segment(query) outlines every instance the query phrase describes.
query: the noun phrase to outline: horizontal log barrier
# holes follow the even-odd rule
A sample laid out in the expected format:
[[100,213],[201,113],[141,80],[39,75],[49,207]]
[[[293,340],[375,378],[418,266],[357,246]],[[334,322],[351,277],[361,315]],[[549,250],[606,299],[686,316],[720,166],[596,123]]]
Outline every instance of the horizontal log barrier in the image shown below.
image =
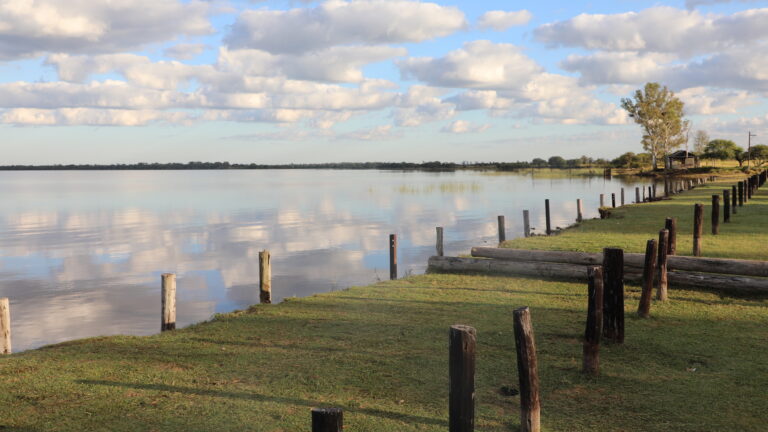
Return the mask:
[[[768,261],[764,261],[676,256],[668,256],[668,270],[723,274],[728,275],[762,277],[768,277]],[[602,265],[602,254],[585,252],[532,250],[480,247],[474,247],[471,251],[472,257],[493,258],[503,260],[513,260],[586,265]],[[625,253],[625,266],[641,269],[644,264],[644,254],[636,253]]]
[[[429,258],[428,265],[428,272],[463,273],[488,273],[517,276],[529,276],[560,279],[571,279],[587,281],[586,265],[548,262],[528,262],[480,258],[440,257],[434,256]],[[756,294],[763,295],[768,294],[768,279],[763,279],[743,276],[699,273],[683,271],[668,271],[668,283],[674,287],[698,288],[752,295]],[[625,267],[624,278],[626,282],[640,283],[642,279],[642,268],[628,266],[625,259]],[[631,254],[642,256],[644,254]],[[673,257],[669,257],[671,263]]]

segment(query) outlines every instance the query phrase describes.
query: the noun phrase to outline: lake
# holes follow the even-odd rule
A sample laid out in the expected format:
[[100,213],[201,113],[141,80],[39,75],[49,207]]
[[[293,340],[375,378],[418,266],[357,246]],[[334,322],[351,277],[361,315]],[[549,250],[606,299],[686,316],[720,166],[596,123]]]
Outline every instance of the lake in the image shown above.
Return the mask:
[[506,215],[507,239],[522,235],[522,209],[530,209],[533,232],[544,232],[544,198],[550,198],[553,226],[569,226],[576,217],[576,198],[584,199],[585,218],[597,217],[599,194],[606,193],[606,202],[624,186],[627,203],[634,201],[634,188],[647,180],[613,177],[539,178],[528,173],[359,171],[353,170],[226,170],[218,171],[46,171],[0,172],[0,297],[10,297],[13,345],[16,352],[47,344],[91,336],[115,334],[145,335],[160,331],[160,275],[165,272],[178,273],[177,323],[180,327],[208,319],[214,314],[244,308],[258,302],[258,252],[266,248],[272,252],[274,302],[290,296],[305,296],[388,279],[388,234],[398,233],[400,276],[423,272],[435,248],[435,226],[445,227],[445,255],[467,253],[472,246],[497,244],[497,215]]

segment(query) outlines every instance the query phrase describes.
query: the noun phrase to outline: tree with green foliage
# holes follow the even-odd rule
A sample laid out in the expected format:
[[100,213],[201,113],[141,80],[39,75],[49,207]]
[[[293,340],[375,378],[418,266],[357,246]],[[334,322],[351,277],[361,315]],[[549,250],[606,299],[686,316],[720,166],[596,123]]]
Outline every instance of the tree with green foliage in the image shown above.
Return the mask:
[[731,140],[720,139],[710,140],[705,147],[702,157],[706,159],[723,160],[737,159],[737,155],[744,151]]
[[560,156],[553,156],[548,159],[548,164],[550,168],[565,168],[566,166],[566,162],[564,158]]
[[755,162],[755,166],[760,166],[768,161],[768,145],[753,145],[749,153],[749,158]]
[[653,169],[658,169],[658,160],[663,159],[667,154],[687,141],[687,132],[690,123],[684,119],[684,103],[668,88],[657,83],[647,83],[643,89],[635,91],[634,98],[623,98],[620,103],[633,120],[642,127],[644,132],[642,140],[643,148],[651,153]]
[[626,152],[610,162],[613,166],[618,167],[631,168],[636,166],[637,155],[632,152]]
[[539,158],[534,158],[531,163],[531,167],[532,166],[536,168],[543,168],[548,166],[548,162],[543,159]]

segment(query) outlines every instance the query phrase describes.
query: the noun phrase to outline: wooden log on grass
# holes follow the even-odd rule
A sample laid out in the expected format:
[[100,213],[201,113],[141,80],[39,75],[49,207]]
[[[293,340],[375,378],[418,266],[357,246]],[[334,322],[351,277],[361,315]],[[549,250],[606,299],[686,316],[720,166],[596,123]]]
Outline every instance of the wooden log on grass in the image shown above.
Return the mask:
[[474,411],[475,405],[475,372],[476,330],[472,327],[464,325],[452,325],[449,332],[449,432],[473,432],[475,415]]
[[624,337],[624,250],[617,248],[605,248],[603,253],[604,291],[603,330],[603,335],[607,341],[619,344],[623,343]]
[[444,256],[444,239],[443,237],[444,231],[443,227],[436,227],[436,255],[439,256]]
[[644,267],[642,283],[642,291],[637,313],[641,317],[645,318],[649,316],[653,287],[654,287],[658,245],[656,240],[652,239],[647,241]]
[[11,328],[10,309],[9,298],[0,298],[0,354],[11,354],[12,350],[11,341]]
[[[727,274],[768,278],[768,261],[694,257],[686,256],[668,256],[668,269],[675,271],[684,271]],[[555,251],[476,247],[472,247],[471,252],[472,257],[485,258],[493,258],[498,260],[561,263],[583,265],[600,265],[602,261],[602,254],[596,253],[569,251]],[[632,253],[624,253],[625,268],[644,268],[644,254]]]
[[667,268],[669,235],[669,231],[666,229],[662,229],[659,233],[657,271],[657,300],[662,301],[666,301],[668,296],[667,292],[668,288],[668,275]]
[[697,257],[701,256],[702,240],[704,220],[704,213],[703,204],[695,204],[694,213],[694,219],[693,242],[693,255]]
[[390,280],[396,280],[398,272],[397,269],[398,262],[397,257],[397,234],[390,234],[389,239],[390,273]]
[[676,240],[677,222],[677,218],[669,217],[665,221],[665,227],[669,232],[669,238],[667,250],[667,254],[671,256],[676,254],[676,248],[677,244]]
[[602,267],[598,266],[587,266],[588,292],[588,307],[583,349],[583,373],[594,376],[599,375],[599,346],[602,333],[603,315],[603,274]]
[[720,206],[720,195],[712,195],[711,221],[711,231],[713,235],[718,235],[719,233]]
[[169,273],[161,274],[161,331],[175,330],[176,326],[176,278],[175,274]]
[[271,277],[271,253],[267,250],[259,251],[259,264],[260,286],[260,304],[272,304]]
[[521,432],[540,432],[540,406],[539,385],[536,350],[534,335],[529,308],[524,307],[514,311],[513,315],[520,393],[521,411]]
[[312,432],[343,432],[343,410],[338,408],[314,408],[311,410],[312,426]]

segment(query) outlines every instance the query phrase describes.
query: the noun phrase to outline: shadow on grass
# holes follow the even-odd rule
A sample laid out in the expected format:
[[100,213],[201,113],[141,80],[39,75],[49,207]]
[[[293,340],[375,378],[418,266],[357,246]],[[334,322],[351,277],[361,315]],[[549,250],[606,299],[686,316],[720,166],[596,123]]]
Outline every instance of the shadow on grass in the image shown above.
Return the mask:
[[[254,393],[234,392],[210,390],[160,384],[147,384],[116,382],[101,380],[78,380],[74,382],[84,385],[96,385],[141,390],[174,392],[191,395],[247,400],[288,404],[310,407],[328,406],[328,403],[323,403],[307,400],[263,395]],[[334,406],[349,412],[353,412],[398,421],[444,426],[448,425],[447,421],[438,419],[368,408],[357,408],[338,404]]]

